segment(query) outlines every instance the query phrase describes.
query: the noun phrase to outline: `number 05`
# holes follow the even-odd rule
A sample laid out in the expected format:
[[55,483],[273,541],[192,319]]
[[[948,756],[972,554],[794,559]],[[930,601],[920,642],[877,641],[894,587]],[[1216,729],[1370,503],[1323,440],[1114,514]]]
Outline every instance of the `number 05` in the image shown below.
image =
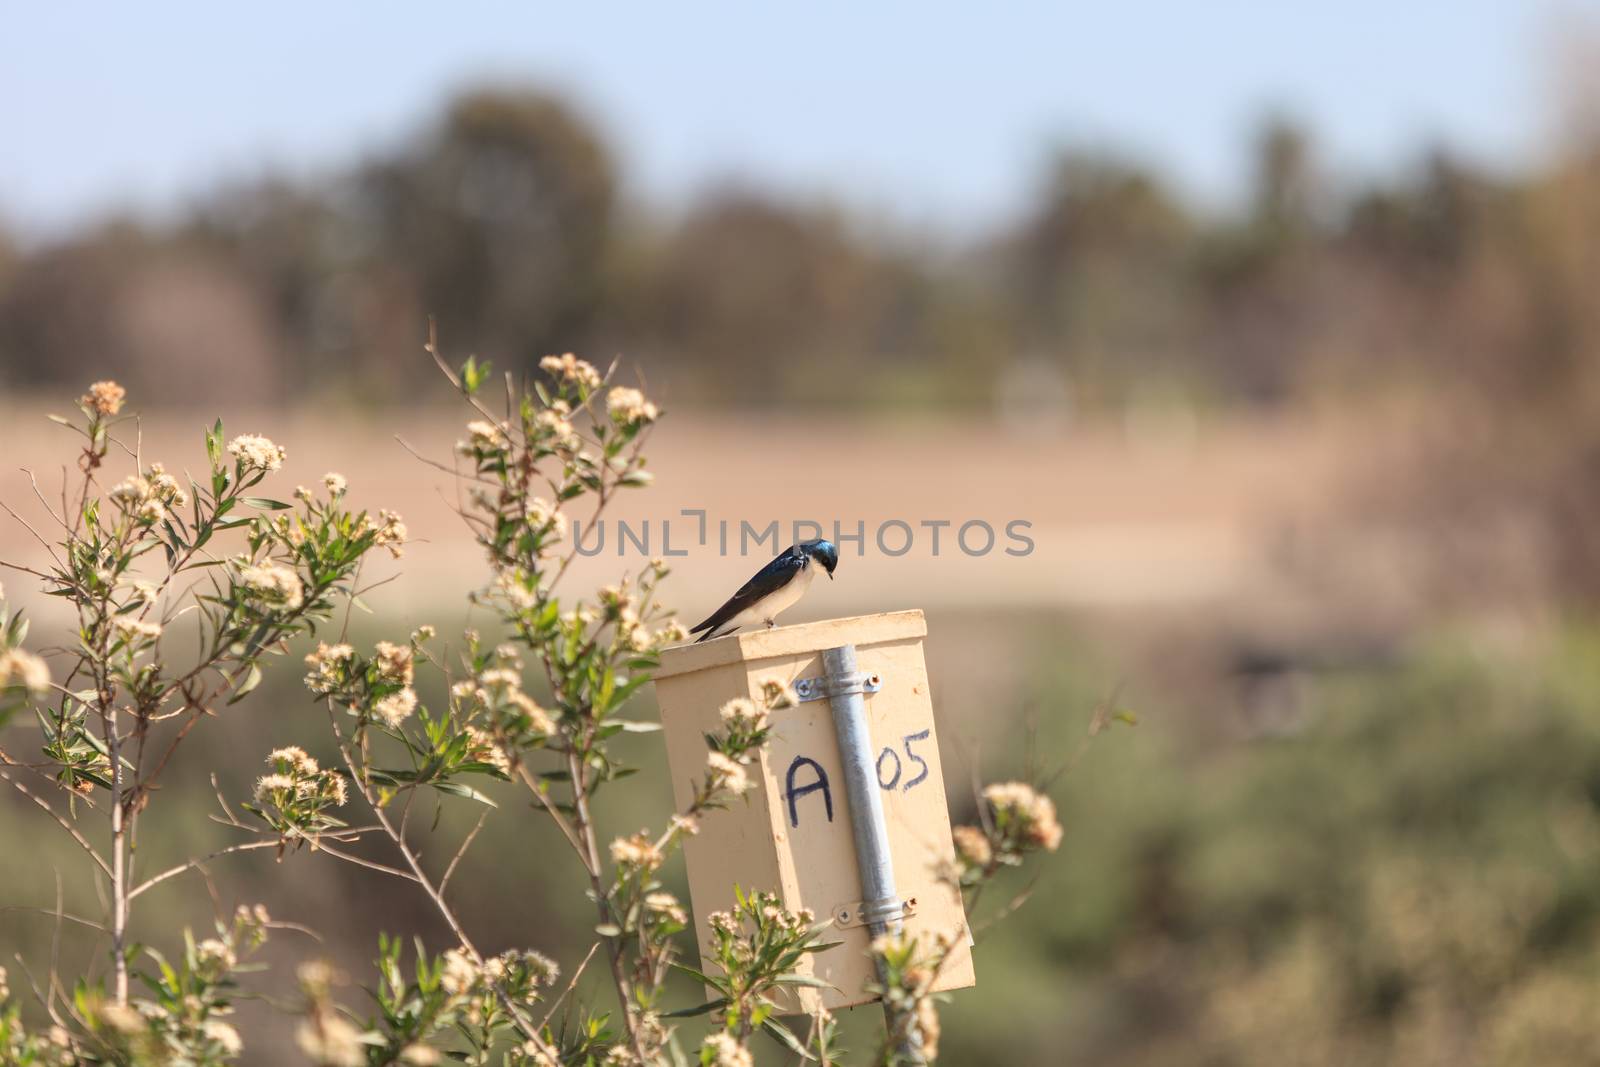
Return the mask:
[[[903,792],[925,781],[929,776],[930,770],[926,761],[912,749],[912,742],[929,739],[931,731],[927,729],[919,732],[907,735],[902,740],[905,753],[908,760],[921,769],[901,787],[900,782],[905,766],[898,753],[891,747],[886,747],[881,751],[877,761],[877,770],[880,786],[887,791],[893,791],[898,785]],[[893,760],[893,770],[891,775],[885,780],[885,762]]]

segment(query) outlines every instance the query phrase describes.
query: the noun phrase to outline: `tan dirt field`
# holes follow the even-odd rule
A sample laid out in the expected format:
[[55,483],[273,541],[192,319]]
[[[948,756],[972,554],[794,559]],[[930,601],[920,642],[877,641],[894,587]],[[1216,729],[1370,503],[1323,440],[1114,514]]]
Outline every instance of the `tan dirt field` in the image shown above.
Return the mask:
[[[844,541],[837,582],[819,584],[785,622],[904,607],[949,607],[1219,610],[1291,597],[1273,560],[1289,531],[1314,527],[1334,514],[1343,478],[1359,463],[1348,428],[1329,420],[1242,420],[1154,435],[1107,421],[1048,436],[1019,436],[982,421],[671,413],[658,427],[646,450],[657,479],[652,489],[629,491],[608,513],[603,551],[580,561],[566,581],[581,589],[611,579],[643,558],[632,542],[618,558],[618,519],[637,536],[648,526],[650,554],[665,554],[661,527],[669,522],[674,572],[666,593],[695,622],[775,551],[773,541],[739,547],[741,521],[758,531],[778,519],[782,544],[789,544],[794,520],[814,519],[831,536],[835,519],[847,534],[865,523],[866,547]],[[439,408],[378,412],[224,411],[226,432],[261,432],[288,447],[288,464],[259,491],[287,500],[297,482],[315,486],[327,469],[347,475],[355,505],[400,510],[413,536],[400,580],[372,594],[373,606],[412,611],[454,602],[482,573],[469,537],[451,508],[457,494],[449,475],[417,459],[398,441],[447,464],[465,418],[461,409]],[[62,464],[72,464],[77,438],[44,418],[45,406],[13,403],[0,410],[0,496],[46,536],[51,521],[23,470],[33,471],[46,499],[59,511]],[[203,467],[202,434],[210,413],[168,410],[143,418],[142,455],[177,470]],[[19,523],[0,516],[0,558],[39,565],[45,553]],[[957,527],[970,520],[987,521],[997,532],[994,549],[968,556],[956,544]],[[904,522],[914,535],[909,552],[888,556],[874,542],[881,523]],[[1032,552],[1008,556],[1007,523],[1024,520]],[[16,599],[30,599],[31,578],[11,572],[6,579]],[[907,530],[893,525],[882,530],[887,549],[901,551]],[[928,523],[947,519],[935,557]],[[683,509],[705,509],[708,537],[699,545],[700,520]],[[729,554],[718,551],[720,522],[729,523]],[[966,544],[980,550],[986,535],[973,526]],[[134,423],[122,435],[133,444]]]

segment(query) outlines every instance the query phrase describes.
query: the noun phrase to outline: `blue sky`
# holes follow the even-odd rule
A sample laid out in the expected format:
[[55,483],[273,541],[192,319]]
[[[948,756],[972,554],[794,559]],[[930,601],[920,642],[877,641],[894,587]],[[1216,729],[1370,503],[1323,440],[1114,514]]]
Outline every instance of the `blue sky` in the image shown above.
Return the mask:
[[709,179],[740,174],[788,190],[839,197],[901,221],[958,230],[1006,217],[1024,195],[1053,143],[1112,146],[1176,175],[1189,195],[1223,203],[1243,186],[1243,147],[1263,113],[1280,108],[1314,127],[1326,158],[1340,174],[1379,174],[1405,165],[1427,141],[1445,141],[1484,163],[1514,169],[1547,144],[1552,120],[1554,42],[1579,18],[1600,25],[1600,0],[1416,0],[1406,3],[1353,0],[1319,5],[1213,0],[1203,3],[748,3],[289,3],[263,4],[10,4],[0,51],[0,220],[36,237],[122,205],[159,213],[213,180],[278,167],[311,174],[392,142],[427,119],[450,89],[479,81],[535,81],[572,91],[600,123],[620,156],[633,197],[671,207]]

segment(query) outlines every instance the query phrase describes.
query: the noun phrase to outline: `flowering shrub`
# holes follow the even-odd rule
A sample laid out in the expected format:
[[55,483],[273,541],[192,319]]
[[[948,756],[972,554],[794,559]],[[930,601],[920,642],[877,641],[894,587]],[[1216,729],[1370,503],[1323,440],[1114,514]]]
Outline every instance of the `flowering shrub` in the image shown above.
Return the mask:
[[716,911],[706,918],[713,938],[704,955],[721,973],[708,974],[683,968],[721,996],[705,1007],[715,1011],[723,1024],[722,1032],[710,1035],[701,1047],[702,1064],[749,1063],[745,1043],[754,1031],[762,1028],[803,1055],[805,1047],[774,1018],[775,994],[784,986],[825,984],[816,979],[794,973],[804,955],[833,946],[823,940],[828,929],[809,912],[792,913],[785,909],[776,895],[762,892],[746,893],[735,886],[733,911]]
[[[79,399],[79,420],[57,419],[83,437],[77,489],[63,495],[48,571],[21,567],[75,610],[77,640],[51,664],[23,648],[28,626],[0,604],[0,720],[30,710],[44,760],[29,764],[0,748],[0,777],[25,793],[79,844],[108,887],[109,978],[80,980],[69,998],[53,979],[39,999],[50,1026],[31,1032],[0,971],[0,1063],[224,1063],[241,1054],[240,1034],[226,1021],[237,975],[274,923],[251,907],[173,960],[127,940],[129,914],[145,891],[229,852],[315,852],[390,874],[420,893],[447,923],[458,944],[436,957],[418,946],[409,964],[401,938],[381,938],[368,1011],[339,1004],[333,967],[315,959],[300,965],[295,1042],[310,1061],[325,1065],[469,1063],[749,1065],[757,1031],[825,1064],[834,1057],[832,1020],[823,1014],[803,1041],[775,1016],[784,987],[818,982],[795,973],[805,955],[829,946],[827,925],[786,910],[770,892],[733,888],[733,910],[711,915],[702,973],[679,960],[691,916],[659,876],[680,843],[754,786],[748,768],[768,738],[773,713],[795,704],[794,692],[778,681],[724,706],[690,804],[656,826],[602,843],[593,810],[597,799],[630,772],[621,740],[659,727],[623,714],[668,645],[688,639],[656,595],[667,568],[658,560],[587,597],[556,592],[575,555],[567,540],[569,511],[585,501],[597,516],[621,490],[649,485],[642,448],[661,412],[644,396],[570,354],[542,360],[540,377],[493,411],[480,396],[488,365],[440,366],[473,410],[453,468],[466,487],[461,514],[488,563],[487,580],[469,595],[503,626],[505,642],[489,644],[472,630],[446,648],[430,626],[361,649],[321,630],[356,593],[363,560],[376,548],[400,558],[408,534],[400,515],[351,508],[347,480],[335,472],[281,500],[253,493],[284,466],[286,450],[260,434],[226,437],[219,422],[205,434],[203,477],[183,480],[143,458],[138,436],[125,441],[124,390],[100,381]],[[450,901],[449,883],[479,829],[457,842],[446,864],[424,864],[409,819],[420,794],[493,809],[484,781],[508,782],[557,827],[586,878],[614,1004],[570,1004],[559,1028],[551,1020],[584,969],[559,991],[560,967],[533,949],[484,955]],[[218,797],[222,818],[243,840],[135,881],[130,846],[165,771],[189,734],[257,686],[264,663],[296,637],[322,638],[305,658],[305,686],[321,705],[338,760],[326,767],[293,744],[271,751],[249,797]],[[958,828],[949,879],[975,894],[996,872],[1058,846],[1062,834],[1049,798],[1012,782],[985,790],[983,826]],[[874,943],[885,1000],[898,1022],[881,1054],[893,1061],[914,1037],[927,1060],[937,1051],[932,979],[963,929],[924,945],[885,937]],[[664,989],[673,972],[686,973],[718,995],[701,1007],[668,1012]],[[713,1032],[686,1052],[675,1019],[698,1013],[713,1019]],[[385,843],[388,863],[345,850],[363,838]],[[444,699],[425,702],[417,678],[432,672]],[[115,481],[109,469],[128,460],[133,470]]]

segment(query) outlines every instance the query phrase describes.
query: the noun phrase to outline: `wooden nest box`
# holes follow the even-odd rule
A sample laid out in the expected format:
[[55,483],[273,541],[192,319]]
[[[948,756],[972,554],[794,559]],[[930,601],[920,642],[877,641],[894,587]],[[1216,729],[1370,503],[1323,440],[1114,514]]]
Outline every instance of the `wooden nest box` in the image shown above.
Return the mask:
[[[884,901],[898,896],[906,932],[929,939],[938,934],[954,934],[958,943],[935,988],[961,988],[975,984],[966,919],[959,892],[937,879],[936,868],[953,857],[949,816],[923,648],[926,626],[922,612],[910,610],[760,630],[664,650],[655,681],[678,808],[687,808],[707,762],[706,734],[721,729],[720,707],[735,696],[760,700],[764,681],[786,682],[802,696],[797,706],[773,712],[770,742],[750,771],[755,785],[746,799],[704,817],[700,834],[684,842],[698,944],[712,944],[706,916],[732,907],[734,886],[776,892],[791,912],[806,908],[834,925],[827,938],[841,944],[806,958],[807,972],[830,987],[791,987],[785,1010],[811,1012],[860,1004],[875,999],[866,989],[876,976],[867,950]],[[871,771],[856,759],[856,787],[866,795],[876,786],[886,838],[893,890],[874,910],[868,889],[887,864],[860,864],[856,829],[875,818],[870,799],[853,812],[842,752],[870,752]],[[852,738],[841,744],[836,728],[837,690],[860,692]],[[837,667],[843,646],[853,646],[856,663],[853,686],[830,686],[827,662]]]

